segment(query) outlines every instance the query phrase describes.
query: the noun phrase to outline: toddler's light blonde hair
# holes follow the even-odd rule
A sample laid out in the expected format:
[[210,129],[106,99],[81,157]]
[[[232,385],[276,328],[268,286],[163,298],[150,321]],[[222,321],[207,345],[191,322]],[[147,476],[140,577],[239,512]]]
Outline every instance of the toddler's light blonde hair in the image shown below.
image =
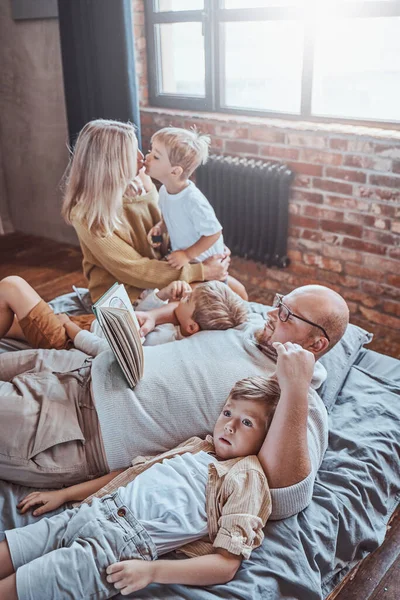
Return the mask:
[[195,170],[201,164],[205,164],[208,158],[209,146],[211,141],[209,136],[201,133],[194,127],[187,129],[172,127],[166,127],[154,133],[151,139],[151,143],[158,141],[164,145],[170,162],[172,167],[179,166],[183,169],[182,175],[182,179],[187,179]]
[[109,235],[121,225],[122,201],[124,194],[128,193],[137,194],[137,189],[133,181],[137,171],[137,155],[138,145],[134,124],[110,120],[99,119],[90,122],[83,127],[77,139],[71,159],[64,178],[65,191],[62,209],[62,214],[67,222],[71,224],[71,214],[74,210],[73,218],[84,223],[92,234],[100,236]]
[[237,400],[244,400],[259,401],[265,403],[267,408],[267,427],[269,427],[276,409],[280,397],[281,391],[277,380],[274,376],[266,378],[259,376],[252,376],[239,381],[235,384],[229,394],[228,399]]
[[224,330],[236,327],[246,322],[248,318],[248,311],[242,299],[225,284],[218,281],[211,281],[202,283],[195,287],[192,293],[192,297],[195,307],[192,318],[199,326],[201,330]]

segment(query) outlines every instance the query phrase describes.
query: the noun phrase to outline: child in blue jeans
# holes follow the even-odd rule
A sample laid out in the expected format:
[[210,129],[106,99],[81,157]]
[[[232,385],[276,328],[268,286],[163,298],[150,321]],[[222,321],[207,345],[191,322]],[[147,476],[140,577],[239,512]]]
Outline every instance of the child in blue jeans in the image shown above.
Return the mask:
[[[240,565],[263,540],[263,528],[271,512],[271,499],[267,481],[257,455],[263,443],[279,398],[279,386],[275,378],[252,377],[238,382],[231,391],[214,428],[213,437],[191,439],[174,449],[155,457],[139,457],[132,462],[132,467],[81,484],[50,492],[32,492],[17,505],[22,512],[39,505],[33,514],[41,515],[66,503],[86,499],[80,506],[25,527],[6,532],[6,541],[0,542],[0,600],[21,600],[110,598],[120,593],[124,595],[143,588],[153,582],[204,586],[225,583],[233,578]],[[155,560],[164,554],[179,548],[189,557],[185,560]]]

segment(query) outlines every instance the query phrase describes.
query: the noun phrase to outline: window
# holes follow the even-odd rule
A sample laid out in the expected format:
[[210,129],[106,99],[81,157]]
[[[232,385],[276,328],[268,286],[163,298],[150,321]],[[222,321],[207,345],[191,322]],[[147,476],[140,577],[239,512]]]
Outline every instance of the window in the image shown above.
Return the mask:
[[150,103],[156,106],[313,120],[334,120],[400,124],[400,0],[347,0],[146,0],[146,9]]

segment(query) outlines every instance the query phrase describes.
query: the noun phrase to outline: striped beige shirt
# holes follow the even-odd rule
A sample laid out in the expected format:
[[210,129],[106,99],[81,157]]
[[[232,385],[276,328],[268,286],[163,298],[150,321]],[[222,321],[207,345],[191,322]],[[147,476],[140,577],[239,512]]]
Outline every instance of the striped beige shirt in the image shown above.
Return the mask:
[[[190,557],[213,553],[219,548],[224,549],[234,554],[241,555],[246,559],[250,556],[252,550],[261,545],[263,538],[263,528],[271,512],[271,497],[266,477],[256,456],[248,456],[217,462],[210,464],[206,495],[206,507],[209,537],[183,546],[180,550]],[[94,497],[102,497],[133,481],[138,475],[155,464],[188,452],[195,454],[201,451],[214,453],[213,437],[207,436],[205,440],[195,437],[191,438],[174,449],[154,457],[138,457],[132,461],[132,466],[125,470],[97,492],[84,500],[89,503]]]

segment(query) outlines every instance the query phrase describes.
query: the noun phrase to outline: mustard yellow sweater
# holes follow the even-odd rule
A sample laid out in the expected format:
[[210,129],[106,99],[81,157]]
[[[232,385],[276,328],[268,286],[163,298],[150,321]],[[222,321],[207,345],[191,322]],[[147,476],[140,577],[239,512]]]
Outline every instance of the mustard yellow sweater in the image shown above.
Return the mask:
[[188,282],[204,280],[203,264],[199,263],[188,265],[179,270],[173,268],[165,261],[158,260],[156,254],[147,241],[147,233],[160,219],[160,212],[158,206],[158,194],[154,185],[150,192],[134,199],[124,199],[123,208],[124,226],[117,230],[111,235],[106,237],[98,237],[89,232],[85,224],[77,220],[72,210],[71,220],[79,239],[83,255],[83,271],[89,283],[89,290],[93,302],[100,298],[115,282],[123,283],[132,301],[136,299],[143,289],[156,287],[161,288],[176,280],[184,280]]

